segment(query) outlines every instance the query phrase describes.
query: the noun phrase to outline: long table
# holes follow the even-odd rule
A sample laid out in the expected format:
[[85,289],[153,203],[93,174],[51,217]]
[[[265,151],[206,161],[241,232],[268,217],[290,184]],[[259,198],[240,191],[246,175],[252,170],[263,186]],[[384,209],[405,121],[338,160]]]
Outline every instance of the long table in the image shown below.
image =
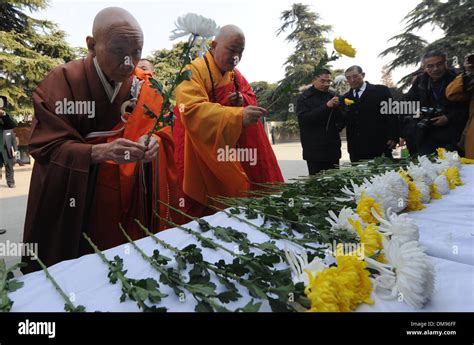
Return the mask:
[[[434,264],[436,272],[436,280],[435,291],[431,301],[421,310],[417,310],[397,300],[383,300],[373,292],[374,305],[362,305],[356,310],[361,312],[466,311],[474,312],[474,166],[462,166],[461,177],[465,184],[457,188],[440,200],[434,200],[422,211],[410,213],[410,217],[414,219],[420,230],[420,242],[426,249]],[[75,305],[84,305],[88,311],[135,312],[140,311],[134,301],[127,300],[120,304],[121,288],[120,282],[114,285],[107,280],[108,268],[96,254],[90,254],[77,259],[61,262],[49,268],[51,274],[61,287],[70,297]],[[24,287],[10,294],[13,303],[12,312],[49,312],[64,311],[64,301],[46,278],[44,272],[38,271],[24,276],[18,279],[24,282]],[[154,278],[158,281],[159,275],[135,250],[129,243],[102,252],[111,260],[116,254],[123,258],[128,277],[137,279],[146,278]],[[210,224],[232,227],[246,233],[252,242],[263,242],[269,240],[268,236],[247,225],[220,212],[205,218]],[[179,299],[168,286],[161,284],[160,291],[168,295],[158,306],[166,306],[169,311],[182,312],[193,311],[197,302],[190,295]],[[173,228],[157,234],[159,238],[176,247],[181,248],[193,243],[198,244],[194,237],[177,228]],[[135,242],[147,255],[152,255],[153,250],[158,248],[163,255],[173,257],[173,253],[156,244],[150,237]],[[233,259],[226,251],[202,248],[203,258],[211,263],[223,258],[227,263]],[[238,287],[243,299],[225,305],[230,309],[242,307],[251,299],[245,287]],[[260,311],[272,311],[267,302],[263,301]],[[192,221],[186,227],[197,230],[198,224]],[[249,220],[256,225],[262,225],[262,219]],[[215,240],[232,250],[231,244]],[[212,281],[219,287],[218,279],[213,276]],[[278,246],[283,248],[284,244],[280,241],[276,241]]]

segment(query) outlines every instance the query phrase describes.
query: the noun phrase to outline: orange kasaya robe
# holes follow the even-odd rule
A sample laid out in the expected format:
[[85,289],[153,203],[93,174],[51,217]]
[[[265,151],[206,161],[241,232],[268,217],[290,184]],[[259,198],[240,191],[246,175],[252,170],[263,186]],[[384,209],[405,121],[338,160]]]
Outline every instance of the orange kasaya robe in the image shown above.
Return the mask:
[[[154,212],[167,219],[171,219],[172,214],[166,206],[158,202],[158,199],[168,204],[176,206],[177,200],[177,174],[174,162],[173,153],[174,146],[171,127],[167,126],[153,134],[159,144],[159,152],[156,159],[150,163],[144,164],[135,162],[127,164],[118,164],[112,161],[107,161],[100,164],[97,180],[89,230],[89,235],[96,245],[102,250],[127,242],[119,227],[119,222],[133,240],[144,237],[144,233],[134,219],[137,219],[153,233],[170,227],[169,224],[155,216]],[[121,133],[112,137],[93,139],[93,143],[110,142],[121,137],[136,142],[142,136],[147,134],[153,127],[155,121],[145,114],[144,103],[157,115],[159,115],[163,99],[154,89],[150,88],[149,73],[137,68],[133,74],[140,80],[144,80],[136,105],[131,114],[125,113],[126,123],[119,123],[113,130],[124,129]]]
[[[244,106],[257,104],[256,97],[248,83],[238,70],[222,74],[216,65],[212,55],[207,52],[208,67],[204,58],[195,59],[188,67],[192,72],[191,80],[182,82],[177,88],[175,113],[177,117],[173,135],[175,142],[175,159],[182,188],[184,205],[180,204],[186,213],[196,216],[203,216],[216,212],[208,205],[221,206],[209,197],[221,196],[230,197],[243,197],[247,195],[245,191],[261,188],[253,183],[282,182],[283,178],[275,156],[261,122],[243,128],[243,107],[230,105],[228,101],[228,94],[238,91],[243,95]],[[256,153],[255,159],[222,160],[222,152],[229,152],[228,149],[250,149]],[[211,74],[214,85],[213,91]]]

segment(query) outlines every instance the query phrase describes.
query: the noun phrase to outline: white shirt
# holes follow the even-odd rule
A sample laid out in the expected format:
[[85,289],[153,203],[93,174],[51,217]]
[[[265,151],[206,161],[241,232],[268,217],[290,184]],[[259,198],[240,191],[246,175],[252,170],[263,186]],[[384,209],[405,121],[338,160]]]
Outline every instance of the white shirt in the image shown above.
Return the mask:
[[[365,90],[367,85],[367,84],[364,80],[364,82],[360,88],[359,87],[358,96],[360,98]],[[356,91],[357,90],[353,90],[353,94],[357,99]]]
[[96,57],[93,58],[94,65],[98,74],[99,78],[110,101],[110,103],[114,103],[113,102],[121,88],[122,84],[122,82],[116,82],[114,87],[108,82],[104,74],[99,65]]

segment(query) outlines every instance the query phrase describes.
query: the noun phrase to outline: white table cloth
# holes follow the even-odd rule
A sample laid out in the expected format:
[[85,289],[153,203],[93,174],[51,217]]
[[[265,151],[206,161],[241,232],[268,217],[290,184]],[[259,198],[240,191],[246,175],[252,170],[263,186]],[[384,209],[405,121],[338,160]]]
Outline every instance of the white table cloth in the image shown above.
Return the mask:
[[[474,166],[463,166],[461,175],[465,185],[457,188],[440,200],[436,200],[429,204],[425,210],[409,214],[420,228],[420,243],[427,248],[427,252],[431,256],[436,269],[436,286],[432,301],[420,311],[474,311],[474,236],[473,232],[474,200]],[[80,258],[59,263],[49,268],[51,274],[66,293],[70,295],[74,305],[84,305],[87,311],[140,311],[135,302],[130,300],[120,303],[121,289],[120,281],[114,285],[110,284],[107,277],[108,268],[97,255],[91,254]],[[25,283],[22,288],[10,294],[10,298],[14,301],[12,312],[37,311],[63,311],[64,302],[41,270],[40,271],[18,278]],[[123,258],[128,277],[137,279],[146,278],[154,278],[158,281],[159,275],[134,249],[129,243],[108,250],[103,253],[111,260],[116,254]],[[247,233],[251,242],[263,242],[269,239],[266,235],[245,224],[233,219],[222,213],[204,218],[213,225],[229,226]],[[170,311],[193,311],[196,303],[191,295],[187,295],[185,301],[181,301],[168,286],[160,283],[160,291],[169,295],[157,306],[165,306]],[[372,297],[376,301],[375,305],[361,305],[357,311],[418,311],[402,302],[382,300],[373,292]],[[192,243],[197,243],[192,236],[179,229],[170,229],[156,235],[161,239],[174,246],[182,248]],[[172,253],[158,245],[150,238],[145,238],[135,242],[146,254],[151,255],[154,249],[158,248],[163,255],[173,257]],[[206,260],[213,263],[221,258],[230,263],[231,256],[223,251],[203,248],[203,255]],[[231,310],[244,305],[251,299],[246,289],[239,286],[239,292],[243,297],[238,301],[224,305]],[[269,303],[263,302],[260,311],[270,311]],[[197,225],[193,222],[186,226],[197,230]],[[230,243],[219,242],[230,249],[234,249]],[[251,221],[259,225],[261,219]],[[282,247],[282,243],[277,241],[278,246]],[[217,279],[213,280],[219,288]]]

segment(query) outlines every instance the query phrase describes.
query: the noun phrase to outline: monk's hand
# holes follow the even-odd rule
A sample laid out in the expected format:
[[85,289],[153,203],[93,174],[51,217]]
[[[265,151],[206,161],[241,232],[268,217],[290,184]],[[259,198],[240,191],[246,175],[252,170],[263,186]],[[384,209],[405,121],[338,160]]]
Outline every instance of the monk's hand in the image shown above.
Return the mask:
[[234,106],[243,106],[243,97],[241,93],[239,92],[233,92],[235,93],[230,93],[228,97],[228,103],[233,105]]
[[255,106],[248,106],[244,108],[243,117],[243,123],[244,127],[254,124],[259,120],[261,116],[265,116],[268,115],[268,111],[265,109],[261,107]]
[[[150,141],[147,147],[146,148],[145,153],[143,157],[140,161],[140,162],[145,163],[147,163],[151,161],[156,158],[159,148],[159,144],[157,140],[154,136],[151,136]],[[145,146],[146,137],[148,137],[145,135],[141,137],[140,137],[138,141],[138,143],[140,143],[144,145]]]
[[[112,142],[107,144],[105,152],[103,154],[104,160],[111,160],[119,164],[125,164],[137,161],[143,158],[145,154],[146,150],[146,146],[142,143],[136,142],[123,138],[119,138]],[[94,145],[95,147],[100,145]]]

